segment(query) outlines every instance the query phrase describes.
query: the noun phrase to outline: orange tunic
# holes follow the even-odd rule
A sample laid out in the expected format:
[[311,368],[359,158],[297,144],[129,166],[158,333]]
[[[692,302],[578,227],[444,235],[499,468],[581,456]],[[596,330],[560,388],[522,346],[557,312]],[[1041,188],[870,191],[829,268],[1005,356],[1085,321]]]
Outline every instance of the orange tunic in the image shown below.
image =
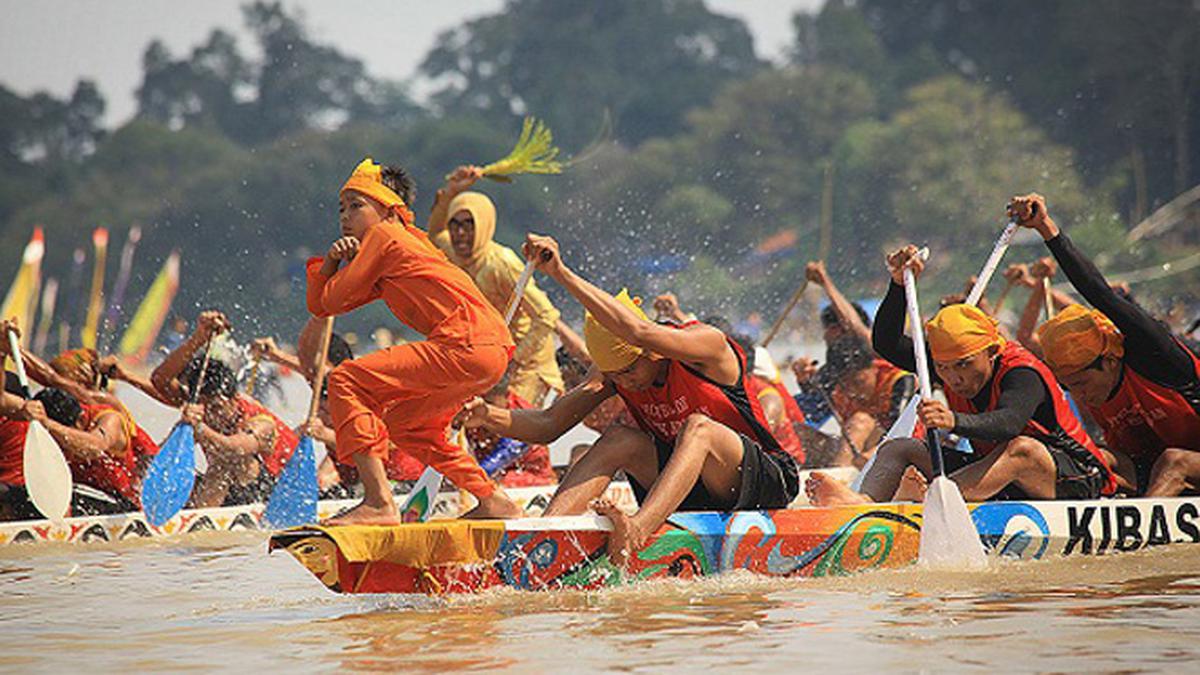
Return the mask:
[[336,449],[340,461],[346,461],[355,453],[364,452],[387,462],[389,440],[403,451],[438,470],[457,485],[478,497],[490,496],[496,487],[468,453],[448,440],[447,427],[462,404],[492,387],[503,376],[514,344],[501,316],[482,295],[468,276],[436,249],[419,229],[399,224],[379,223],[367,231],[353,260],[329,278],[320,273],[322,258],[309,260],[307,302],[310,313],[319,317],[344,313],[381,298],[399,321],[428,337],[426,341],[396,346],[338,364],[329,377],[330,409],[337,437]]

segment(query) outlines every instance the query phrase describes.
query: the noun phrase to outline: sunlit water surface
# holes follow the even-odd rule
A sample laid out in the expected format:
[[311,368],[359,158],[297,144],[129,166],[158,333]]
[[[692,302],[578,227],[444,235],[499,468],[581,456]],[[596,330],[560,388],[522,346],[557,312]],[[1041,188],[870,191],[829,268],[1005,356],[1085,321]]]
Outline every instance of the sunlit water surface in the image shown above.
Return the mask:
[[1183,548],[1092,559],[1000,564],[985,572],[952,574],[913,570],[870,572],[852,578],[779,580],[736,574],[692,582],[654,582],[601,592],[522,593],[507,591],[450,599],[403,596],[340,596],[330,593],[286,554],[266,555],[263,533],[212,534],[171,541],[133,542],[93,547],[44,546],[4,550],[0,563],[0,668],[42,671],[203,669],[332,671],[339,668],[423,671],[502,669],[514,671],[617,670],[658,672],[677,667],[769,672],[800,669],[885,670],[1192,671],[1200,661],[1200,552]]

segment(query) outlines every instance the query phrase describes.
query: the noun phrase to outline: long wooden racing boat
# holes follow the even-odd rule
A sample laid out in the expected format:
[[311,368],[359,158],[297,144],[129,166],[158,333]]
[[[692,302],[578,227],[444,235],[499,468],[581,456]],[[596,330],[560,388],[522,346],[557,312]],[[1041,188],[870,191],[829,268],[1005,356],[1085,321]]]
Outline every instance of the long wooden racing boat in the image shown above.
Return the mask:
[[[677,513],[629,558],[626,569],[615,568],[606,554],[609,520],[595,516],[532,518],[503,521],[438,521],[389,527],[304,527],[278,532],[270,538],[268,550],[285,549],[331,590],[341,593],[471,593],[499,586],[532,591],[567,588],[593,589],[646,579],[699,577],[739,569],[772,576],[825,576],[909,565],[916,562],[922,514],[921,505],[890,503],[864,506],[725,513]],[[979,536],[991,556],[1034,559],[1056,556],[1092,556],[1159,545],[1200,543],[1200,498],[1032,502],[993,502],[969,505]]]
[[[238,506],[183,510],[161,526],[151,525],[142,512],[65,518],[59,521],[39,520],[0,522],[0,550],[9,545],[47,543],[84,544],[167,537],[206,532],[257,530],[268,529],[262,519],[265,506],[260,503]],[[558,485],[540,487],[507,488],[505,492],[532,515],[541,514]],[[435,500],[432,511],[433,518],[453,518],[460,512],[460,495],[453,491],[442,491]],[[358,499],[345,500],[323,500],[318,503],[318,517],[324,519],[356,504]],[[619,504],[632,506],[636,503],[627,482],[614,482],[608,495]]]

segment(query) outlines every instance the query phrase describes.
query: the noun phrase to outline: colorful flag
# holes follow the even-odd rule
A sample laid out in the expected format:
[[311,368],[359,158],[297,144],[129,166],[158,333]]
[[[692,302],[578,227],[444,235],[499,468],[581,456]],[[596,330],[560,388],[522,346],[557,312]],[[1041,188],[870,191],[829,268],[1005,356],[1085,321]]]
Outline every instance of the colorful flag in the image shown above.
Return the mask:
[[99,227],[94,230],[92,238],[95,250],[95,263],[86,318],[81,333],[81,343],[84,348],[95,349],[97,341],[97,332],[103,308],[103,290],[108,240],[108,232],[106,228]]
[[21,340],[23,345],[28,345],[34,330],[33,322],[38,298],[41,276],[41,263],[45,252],[43,232],[40,227],[35,227],[31,238],[24,251],[19,269],[13,283],[0,306],[0,317],[8,319],[16,318],[22,335]]
[[40,315],[35,338],[33,342],[33,352],[44,355],[56,306],[59,283],[56,278],[48,278],[45,283],[41,302]]
[[153,348],[163,324],[168,315],[170,308],[179,286],[179,276],[180,256],[178,251],[173,251],[166,260],[130,323],[120,342],[119,349],[121,355],[130,361],[139,362],[145,359]]

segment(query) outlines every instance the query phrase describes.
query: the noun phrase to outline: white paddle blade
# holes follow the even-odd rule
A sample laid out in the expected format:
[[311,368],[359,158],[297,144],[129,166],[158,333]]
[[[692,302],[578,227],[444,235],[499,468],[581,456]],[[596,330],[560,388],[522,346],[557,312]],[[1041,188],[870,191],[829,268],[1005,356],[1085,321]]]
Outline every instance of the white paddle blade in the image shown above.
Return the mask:
[[925,498],[919,547],[919,564],[928,567],[947,569],[977,569],[986,567],[987,559],[980,539],[960,490],[954,482],[944,476],[937,476],[929,485]]
[[69,510],[72,491],[72,478],[70,469],[61,450],[49,432],[40,422],[30,421],[26,435],[23,460],[23,468],[27,491],[35,507],[45,516],[54,521],[60,520],[66,516]]
[[399,511],[404,522],[425,522],[432,514],[435,498],[440,490],[443,479],[442,474],[431,467],[427,467],[413,486],[404,503],[400,506]]
[[527,285],[533,273],[534,269],[533,261],[529,260],[526,264],[523,270],[519,276],[514,287],[514,291],[504,316],[505,324],[509,325],[519,306]]
[[919,393],[911,397],[891,427],[876,447],[876,452],[872,454],[867,462],[851,483],[851,489],[856,492],[862,492],[862,484],[866,476],[872,468],[878,455],[878,448],[888,441],[899,438],[909,438],[913,437],[917,419],[917,409],[921,399]]

